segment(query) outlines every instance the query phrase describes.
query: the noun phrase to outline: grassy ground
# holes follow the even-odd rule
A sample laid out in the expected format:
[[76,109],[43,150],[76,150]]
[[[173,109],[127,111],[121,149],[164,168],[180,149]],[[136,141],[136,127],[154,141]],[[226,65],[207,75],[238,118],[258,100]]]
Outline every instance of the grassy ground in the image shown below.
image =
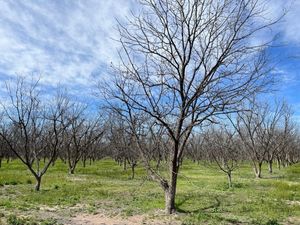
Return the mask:
[[[8,164],[4,163],[0,169],[0,224],[41,224],[46,225],[64,223],[64,219],[69,218],[79,213],[104,213],[112,216],[117,215],[124,217],[139,214],[146,214],[153,217],[162,213],[158,209],[164,209],[164,198],[162,190],[154,182],[148,181],[142,168],[138,168],[135,180],[130,180],[130,171],[125,171],[113,161],[105,159],[85,168],[79,165],[74,175],[68,175],[66,165],[60,162],[50,169],[43,179],[40,193],[33,191],[35,180],[22,164],[16,160]],[[176,200],[178,214],[175,219],[186,225],[203,224],[300,224],[300,164],[279,170],[275,170],[271,176],[264,167],[263,179],[255,179],[249,165],[243,165],[233,176],[234,187],[228,190],[226,176],[222,173],[215,169],[196,164],[186,161],[183,166],[178,180],[178,192]]]

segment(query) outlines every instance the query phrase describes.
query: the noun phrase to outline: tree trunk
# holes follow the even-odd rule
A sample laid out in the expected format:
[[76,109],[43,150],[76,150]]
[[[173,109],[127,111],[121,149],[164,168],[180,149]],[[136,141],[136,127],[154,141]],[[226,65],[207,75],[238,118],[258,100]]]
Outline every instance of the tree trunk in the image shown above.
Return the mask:
[[279,158],[277,158],[277,166],[280,171],[281,168],[281,162]]
[[2,158],[0,158],[0,169],[2,165]]
[[273,170],[273,162],[271,159],[269,162],[269,166],[268,164],[269,168],[269,173],[272,174]]
[[37,176],[36,179],[37,182],[35,187],[35,191],[40,191],[41,181],[42,176],[41,178],[41,176]]
[[134,179],[135,175],[135,166],[134,163],[131,167],[132,173],[131,179]]
[[166,190],[165,191],[165,210],[166,214],[171,214],[175,212],[176,211],[175,204],[176,187],[176,185],[172,185]]
[[257,164],[259,165],[257,166],[255,166],[255,172],[256,178],[261,178],[261,169],[262,163],[261,162]]
[[230,189],[232,186],[232,179],[231,172],[230,170],[227,174],[228,176],[228,183]]
[[68,159],[68,163],[69,167],[68,166],[69,172],[69,174],[74,174],[75,169],[76,165],[76,163],[74,160],[72,163],[71,159]]
[[86,165],[86,158],[84,158],[83,161],[83,166],[85,169]]
[[123,166],[123,170],[126,171],[127,169],[127,165],[126,158],[123,163],[124,163]]
[[69,166],[69,174],[74,174],[76,166],[76,163],[72,164],[70,161]]
[[76,167],[73,167],[69,168],[69,174],[74,174],[75,168]]
[[166,214],[171,214],[175,212],[176,211],[175,204],[176,189],[177,185],[178,167],[176,162],[172,162],[171,164],[170,171],[170,182],[168,187],[165,191],[165,208]]

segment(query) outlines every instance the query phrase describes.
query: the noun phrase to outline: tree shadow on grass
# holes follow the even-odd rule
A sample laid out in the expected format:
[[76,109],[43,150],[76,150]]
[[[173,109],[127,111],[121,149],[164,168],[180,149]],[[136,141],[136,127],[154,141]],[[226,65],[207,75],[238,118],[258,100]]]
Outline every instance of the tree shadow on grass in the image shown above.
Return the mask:
[[199,208],[200,209],[190,210],[185,210],[181,208],[180,207],[192,197],[190,197],[186,196],[185,198],[176,204],[176,211],[180,213],[199,213],[210,209],[217,208],[219,207],[221,203],[219,199],[216,197],[214,197],[215,201],[214,203],[208,206]]
[[192,210],[185,210],[181,208],[180,207],[190,199],[193,197],[190,197],[186,196],[185,198],[176,204],[176,210],[178,213],[191,214],[197,214],[201,215],[201,218],[205,220],[210,220],[212,219],[218,221],[227,221],[229,225],[230,224],[244,224],[243,222],[236,219],[229,218],[225,218],[218,214],[215,214],[214,211],[207,211],[211,209],[216,209],[220,207],[221,203],[221,201],[217,198],[219,197],[214,197],[215,201],[215,202],[205,207],[202,207],[198,209]]
[[201,219],[205,221],[210,220],[219,221],[225,221],[229,224],[243,224],[245,223],[234,218],[225,218],[219,214],[215,214],[214,211],[207,211],[211,209],[216,209],[220,207],[221,203],[221,201],[217,198],[219,197],[214,197],[215,201],[214,203],[205,207],[202,207],[198,209],[192,210],[185,210],[179,207],[181,206],[190,199],[193,197],[185,197],[185,198],[176,204],[176,210],[178,213],[191,214],[195,214],[200,215],[196,218],[203,218]]

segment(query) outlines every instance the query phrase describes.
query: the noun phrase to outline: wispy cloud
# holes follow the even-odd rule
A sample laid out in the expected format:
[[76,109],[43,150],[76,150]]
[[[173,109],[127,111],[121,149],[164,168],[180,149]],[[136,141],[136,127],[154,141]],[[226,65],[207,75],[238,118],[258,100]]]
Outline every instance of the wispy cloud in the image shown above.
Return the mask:
[[280,33],[281,35],[281,40],[286,44],[292,44],[300,46],[300,25],[299,21],[300,9],[300,1],[298,0],[285,0],[287,1],[279,0],[271,0],[273,1],[268,1],[267,6],[268,15],[265,16],[267,16],[275,18],[280,18],[284,13],[284,16],[276,26],[274,30],[276,32]]
[[4,75],[25,74],[42,74],[42,82],[50,84],[71,84],[90,85],[92,77],[102,72],[105,67],[112,61],[116,59],[116,51],[118,43],[112,39],[117,37],[117,33],[115,29],[116,18],[122,20],[129,12],[131,5],[131,1],[115,0],[110,0],[102,1],[96,0],[74,1],[62,0],[44,1],[38,0],[34,1],[8,0],[0,0],[0,48],[1,52],[0,63],[0,74]]
[[[117,51],[118,43],[112,39],[119,39],[116,30],[116,19],[123,20],[135,6],[134,0],[51,0],[47,1],[41,0],[0,0],[0,82],[11,76],[18,74],[42,75],[42,83],[46,86],[61,84],[67,86],[75,95],[85,90],[90,93],[89,87],[94,84],[94,77],[100,78],[105,75],[110,62],[118,60]],[[282,42],[300,46],[300,24],[298,20],[300,13],[300,0],[273,0],[268,2],[267,9],[270,17],[275,18],[281,15],[285,6],[290,10],[282,22],[276,26],[274,32],[281,32]],[[279,67],[277,73],[283,76],[284,83],[294,83],[299,78],[294,72],[291,76],[288,69]]]

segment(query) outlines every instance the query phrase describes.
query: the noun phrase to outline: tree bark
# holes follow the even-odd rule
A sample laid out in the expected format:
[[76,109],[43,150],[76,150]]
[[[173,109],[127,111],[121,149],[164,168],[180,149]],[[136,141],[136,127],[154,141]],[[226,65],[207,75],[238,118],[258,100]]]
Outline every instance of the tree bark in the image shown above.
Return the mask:
[[70,168],[69,170],[69,174],[74,174],[75,168]]
[[85,169],[86,165],[86,158],[84,156],[83,162],[83,166]]
[[78,162],[74,161],[72,162],[69,158],[68,162],[69,168],[69,174],[74,174],[76,166],[76,163]]
[[269,167],[269,173],[272,174],[273,172],[273,162],[274,161],[270,160],[268,165]]
[[41,181],[42,177],[41,176],[37,176],[36,179],[37,182],[35,187],[35,191],[40,191]]
[[279,158],[277,158],[277,167],[280,171],[281,167],[281,162]]
[[256,178],[261,178],[261,169],[262,163],[261,162],[259,163],[258,164],[256,167],[255,165],[255,172]]
[[165,191],[165,210],[167,214],[171,214],[175,212],[176,211],[175,204],[176,189],[177,185],[178,167],[176,162],[172,162],[171,164],[170,173],[170,182],[168,187]]
[[127,167],[126,158],[123,163],[123,170],[126,171],[127,169]]
[[175,212],[176,211],[175,206],[175,198],[176,190],[176,186],[172,186],[172,184],[165,192],[165,210],[166,214],[171,214]]
[[228,176],[228,183],[230,189],[232,186],[232,179],[231,172],[230,170],[227,174]]
[[135,165],[133,165],[131,166],[132,174],[131,179],[134,179],[135,175]]

